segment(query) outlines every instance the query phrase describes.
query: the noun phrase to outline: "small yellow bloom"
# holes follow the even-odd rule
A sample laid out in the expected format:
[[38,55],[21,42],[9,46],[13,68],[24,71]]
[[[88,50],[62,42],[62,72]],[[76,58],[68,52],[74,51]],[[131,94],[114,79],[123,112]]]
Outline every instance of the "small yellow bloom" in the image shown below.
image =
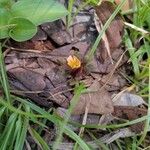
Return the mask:
[[67,63],[70,68],[71,66],[71,69],[77,69],[81,67],[81,62],[77,57],[73,55],[73,56],[70,55],[67,59]]

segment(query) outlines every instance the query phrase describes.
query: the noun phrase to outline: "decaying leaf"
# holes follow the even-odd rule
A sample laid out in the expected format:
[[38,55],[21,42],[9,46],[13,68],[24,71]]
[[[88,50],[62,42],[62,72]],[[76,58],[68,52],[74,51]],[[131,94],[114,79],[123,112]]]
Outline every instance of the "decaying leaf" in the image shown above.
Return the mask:
[[[128,93],[122,93],[121,95],[113,99],[114,103],[114,111],[113,115],[116,117],[118,117],[122,119],[126,119],[131,121],[132,120],[137,119],[147,114],[147,109],[144,107],[141,108],[142,104],[146,104],[143,99],[139,96],[134,94]],[[141,122],[130,126],[130,129],[135,132],[138,133],[140,133],[144,128],[144,122]]]
[[[120,129],[116,131],[112,131],[111,133],[107,134],[102,137],[98,138],[97,141],[101,141],[101,142],[111,145],[111,149],[112,147],[112,150],[118,150],[118,147],[114,146],[116,145],[112,145],[110,144],[114,144],[112,142],[120,138],[130,137],[135,135],[135,133],[131,131],[127,128],[122,128],[124,129]],[[59,146],[58,150],[72,150],[74,146],[74,143],[73,143],[63,142],[65,143],[60,143]],[[93,141],[88,141],[87,144],[91,146],[94,150],[103,150],[103,148],[100,148],[100,147],[95,140]],[[54,144],[51,141],[50,145]]]
[[120,138],[130,137],[135,135],[134,131],[133,133],[129,128],[124,128],[120,129],[105,135],[101,138],[101,141],[107,144],[109,144],[116,140]]
[[11,74],[11,76],[12,76],[22,83],[26,88],[32,91],[36,91],[36,90],[40,91],[44,89],[46,85],[44,81],[44,79],[42,75],[31,70],[22,68],[20,67],[21,68],[16,68],[9,70],[9,74]]
[[[116,117],[129,120],[131,121],[132,120],[137,119],[141,117],[146,115],[147,113],[147,109],[145,108],[139,108],[137,105],[136,107],[130,106],[116,106],[114,107],[114,111],[113,115]],[[144,122],[140,122],[140,123],[135,124],[131,126],[130,127],[131,130],[137,133],[141,133],[139,132],[143,131],[144,127]]]
[[53,41],[59,45],[63,45],[67,43],[71,43],[71,37],[70,35],[65,28],[63,24],[62,20],[57,20],[53,22],[48,22],[41,25],[42,30],[49,36],[47,37],[50,37]]
[[[117,15],[113,21],[112,21],[110,25],[107,29],[105,35],[106,33],[105,39],[104,37],[102,41],[101,41],[99,45],[99,49],[101,49],[101,56],[104,61],[108,55],[108,45],[109,45],[109,49],[111,50],[109,53],[112,54],[114,50],[118,48],[120,45],[122,41],[122,35],[124,26],[123,21],[120,15]],[[112,14],[114,12],[115,8],[111,2],[103,1],[105,2],[102,2],[100,6],[95,7],[96,13],[99,19],[102,22],[103,26]],[[106,41],[103,41],[104,40]]]
[[116,106],[138,106],[144,104],[146,104],[144,100],[142,99],[143,98],[137,95],[126,92],[127,93],[123,93],[114,99],[113,99],[115,107]]
[[[114,110],[112,101],[110,96],[108,92],[104,89],[103,89],[99,91],[97,91],[101,88],[101,84],[100,86],[99,82],[95,81],[88,89],[89,90],[91,90],[91,92],[81,95],[79,102],[77,104],[74,109],[73,114],[83,114],[85,111],[86,107],[90,106],[88,107],[90,108],[86,108],[88,109],[88,113],[99,114],[106,114],[114,112],[112,111]],[[93,89],[93,93],[92,91]]]

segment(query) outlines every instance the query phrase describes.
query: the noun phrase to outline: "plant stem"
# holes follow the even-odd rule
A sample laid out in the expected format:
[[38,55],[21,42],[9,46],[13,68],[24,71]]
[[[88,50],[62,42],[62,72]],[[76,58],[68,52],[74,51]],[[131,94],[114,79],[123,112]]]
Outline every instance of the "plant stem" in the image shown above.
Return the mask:
[[72,10],[73,8],[74,0],[69,0],[68,3],[69,1],[68,7],[69,15],[68,13],[67,22],[67,28],[68,30],[70,25],[72,18],[71,20],[72,16]]

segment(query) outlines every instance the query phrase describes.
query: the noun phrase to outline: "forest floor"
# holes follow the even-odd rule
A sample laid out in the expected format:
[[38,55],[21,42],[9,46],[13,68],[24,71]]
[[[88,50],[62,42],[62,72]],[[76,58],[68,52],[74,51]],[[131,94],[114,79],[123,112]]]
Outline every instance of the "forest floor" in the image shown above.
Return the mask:
[[[37,34],[30,40],[23,42],[16,42],[11,39],[7,40],[3,49],[4,62],[1,54],[1,72],[0,115],[1,121],[0,130],[2,134],[0,136],[2,149],[14,149],[15,145],[23,143],[23,149],[30,150],[50,149],[67,150],[76,149],[93,150],[99,149],[104,150],[146,150],[150,149],[150,138],[149,133],[150,127],[149,123],[150,113],[150,25],[150,19],[149,15],[150,9],[150,2],[139,0],[129,5],[127,1],[120,10],[122,3],[116,0],[116,4],[106,1],[96,6],[78,0],[73,3],[71,11],[71,15],[67,23],[65,18],[50,22],[45,23],[39,26]],[[14,103],[2,100],[11,98]],[[67,6],[67,1],[61,1],[64,6]]]

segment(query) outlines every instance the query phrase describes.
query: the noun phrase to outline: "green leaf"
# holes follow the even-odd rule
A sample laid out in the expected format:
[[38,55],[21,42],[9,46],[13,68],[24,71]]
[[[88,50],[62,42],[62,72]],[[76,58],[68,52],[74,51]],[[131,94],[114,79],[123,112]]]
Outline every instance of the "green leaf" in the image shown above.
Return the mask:
[[21,0],[17,2],[12,6],[12,7],[11,11],[13,15],[13,16],[18,17],[25,18],[31,21],[36,25],[39,25],[45,22],[52,21],[56,20],[67,15],[68,12],[67,11],[63,5],[59,3],[55,0]]
[[9,31],[9,36],[16,41],[21,42],[21,41],[25,41],[30,39],[35,35],[37,31],[37,27],[30,21],[26,19],[22,18],[14,18],[10,20],[9,24],[15,24],[16,26],[12,29]]
[[8,30],[9,32],[8,23],[9,18],[10,20],[10,15],[8,11],[6,9],[2,8],[0,8],[0,39],[7,38],[8,36]]

